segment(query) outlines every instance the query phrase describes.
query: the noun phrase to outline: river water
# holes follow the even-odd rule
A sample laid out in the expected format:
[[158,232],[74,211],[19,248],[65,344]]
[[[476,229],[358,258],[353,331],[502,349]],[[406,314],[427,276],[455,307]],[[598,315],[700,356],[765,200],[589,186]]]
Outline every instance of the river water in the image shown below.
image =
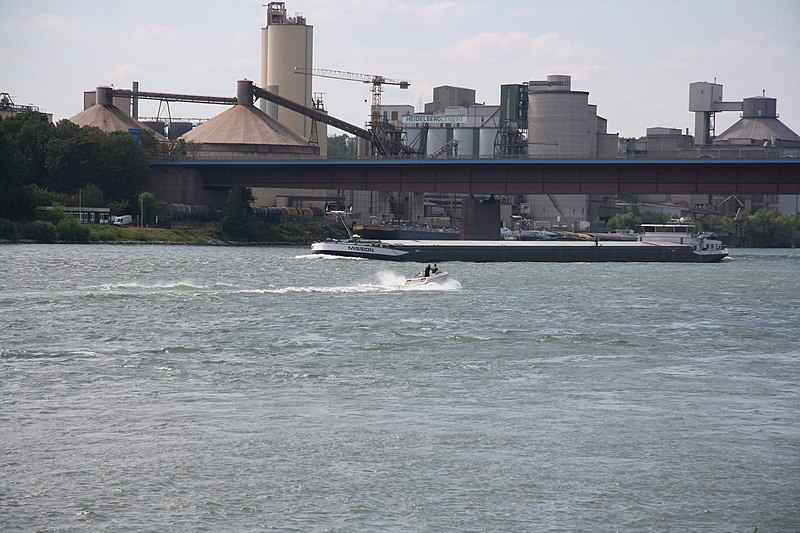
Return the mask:
[[766,532],[800,531],[800,250],[732,250],[730,259],[718,264],[447,263],[450,281],[440,287],[402,288],[402,282],[422,265],[310,256],[305,247],[216,247],[137,245],[4,245],[0,247],[0,525],[2,531],[437,531],[663,531]]

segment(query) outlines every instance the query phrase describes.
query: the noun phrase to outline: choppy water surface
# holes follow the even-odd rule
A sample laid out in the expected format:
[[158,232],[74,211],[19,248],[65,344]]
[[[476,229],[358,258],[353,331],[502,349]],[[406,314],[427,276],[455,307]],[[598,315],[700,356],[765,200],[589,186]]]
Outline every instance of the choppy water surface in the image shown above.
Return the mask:
[[800,250],[732,250],[732,259],[715,265],[651,264],[445,264],[452,279],[442,287],[405,289],[401,283],[421,265],[313,257],[303,247],[239,248],[164,246],[0,246],[0,528],[4,531],[253,531],[731,531],[800,531]]

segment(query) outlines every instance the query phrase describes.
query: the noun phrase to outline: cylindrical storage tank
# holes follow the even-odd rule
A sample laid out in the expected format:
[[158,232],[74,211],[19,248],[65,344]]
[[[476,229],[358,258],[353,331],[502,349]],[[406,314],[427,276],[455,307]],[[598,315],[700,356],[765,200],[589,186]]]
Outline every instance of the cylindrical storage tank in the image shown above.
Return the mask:
[[431,154],[442,147],[443,145],[447,143],[447,128],[443,127],[434,127],[429,128],[427,135],[426,154]]
[[479,128],[479,157],[484,158],[490,158],[494,157],[494,147],[497,134],[499,128]]
[[586,158],[590,157],[587,133],[588,92],[579,91],[549,90],[540,91],[531,89],[529,93],[529,115],[528,146],[529,154],[534,157],[557,158]]
[[246,80],[237,80],[237,104],[239,105],[252,106],[253,102],[252,87],[252,81],[244,79]]
[[754,98],[745,98],[743,101],[743,107],[742,118],[777,118],[777,100],[773,98],[759,97]]
[[103,86],[98,86],[96,89],[96,104],[107,107],[113,105],[113,98],[112,93],[113,89],[111,87]]
[[280,207],[267,207],[267,219],[272,222],[280,222],[284,213]]
[[469,157],[474,155],[473,150],[474,128],[453,128],[453,139],[458,141],[457,151],[458,157]]
[[190,205],[192,216],[195,220],[213,220],[214,210],[210,206],[203,204],[199,204],[195,205]]
[[168,213],[171,219],[176,220],[182,220],[190,215],[191,211],[191,207],[186,204],[170,204],[168,208]]
[[[305,25],[305,18],[300,16],[287,17],[282,3],[270,3],[268,9],[266,26],[262,30],[261,71],[261,87],[276,86],[280,96],[312,108],[312,76],[295,73],[295,68],[311,69],[313,65],[313,26]],[[269,109],[278,111],[274,118],[306,140],[310,136],[311,119],[282,107]],[[267,106],[263,105],[262,110],[267,111]]]
[[513,121],[518,121],[520,117],[520,93],[523,89],[523,86],[518,84],[512,84],[508,85],[501,85],[500,120],[504,121],[508,120]]

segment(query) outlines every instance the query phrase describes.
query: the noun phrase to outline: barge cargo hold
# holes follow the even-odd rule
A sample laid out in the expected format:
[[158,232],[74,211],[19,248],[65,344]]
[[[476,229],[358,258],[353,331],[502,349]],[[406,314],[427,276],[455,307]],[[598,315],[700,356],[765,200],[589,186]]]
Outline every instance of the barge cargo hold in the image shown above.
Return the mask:
[[462,261],[467,262],[686,262],[703,263],[720,261],[728,255],[727,249],[716,240],[698,239],[697,243],[685,244],[668,242],[583,240],[579,241],[424,241],[402,240],[366,241],[329,239],[312,244],[311,253],[361,258],[425,263]]
[[354,225],[353,232],[359,235],[362,239],[373,240],[459,240],[461,236],[460,230],[449,228],[432,228],[416,226],[374,226]]

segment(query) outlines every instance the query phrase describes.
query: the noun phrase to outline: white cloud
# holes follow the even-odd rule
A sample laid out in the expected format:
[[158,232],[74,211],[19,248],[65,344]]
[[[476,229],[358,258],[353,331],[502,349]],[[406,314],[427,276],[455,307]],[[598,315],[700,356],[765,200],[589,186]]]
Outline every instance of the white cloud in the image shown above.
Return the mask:
[[179,39],[181,35],[181,31],[175,27],[157,26],[136,26],[129,35],[129,40],[134,43],[144,44],[151,43],[165,46],[178,44]]
[[77,34],[82,31],[83,25],[78,21],[68,19],[52,13],[39,13],[31,16],[18,19],[8,19],[0,23],[0,36],[10,38],[15,35],[27,34],[44,35],[49,35],[54,33],[61,36],[65,36],[69,34]]

